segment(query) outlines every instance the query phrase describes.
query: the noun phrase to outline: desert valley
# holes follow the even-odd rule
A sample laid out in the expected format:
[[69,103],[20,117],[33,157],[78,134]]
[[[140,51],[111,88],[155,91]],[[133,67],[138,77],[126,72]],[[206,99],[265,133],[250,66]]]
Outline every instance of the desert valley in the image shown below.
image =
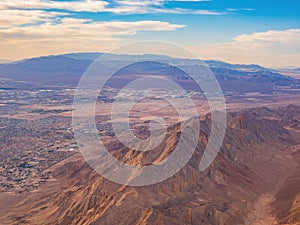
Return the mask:
[[[206,61],[207,65],[216,77],[223,91],[227,109],[226,133],[219,153],[211,165],[204,171],[199,171],[198,166],[208,142],[211,131],[211,113],[205,95],[185,73],[172,66],[156,62],[158,56],[150,55],[142,56],[144,62],[133,64],[119,71],[108,81],[98,99],[95,117],[97,132],[112,156],[125,164],[139,166],[155,165],[161,163],[175,150],[181,130],[180,121],[175,108],[171,104],[161,107],[164,98],[176,99],[179,101],[187,96],[193,99],[199,115],[200,131],[196,149],[188,163],[177,174],[162,182],[147,186],[136,187],[114,183],[96,173],[85,161],[74,136],[72,126],[73,100],[77,84],[82,74],[101,53],[80,53],[74,54],[39,57],[0,65],[0,97],[1,101],[0,134],[1,138],[0,179],[0,224],[150,224],[259,225],[300,224],[300,107],[299,103],[300,91],[299,71],[293,70],[281,71],[256,65],[231,64],[220,61]],[[145,140],[150,134],[150,122],[153,117],[162,117],[167,123],[167,133],[161,144],[149,152],[140,152],[123,145],[116,137],[113,128],[115,121],[110,114],[111,109],[118,92],[129,83],[140,77],[158,79],[170,79],[185,89],[184,93],[180,91],[169,91],[163,87],[156,89],[156,98],[149,98],[136,104],[130,112],[130,131],[140,138]],[[140,95],[148,90],[129,90],[122,93],[122,99],[125,103],[136,95]],[[182,102],[183,113],[192,110]]]

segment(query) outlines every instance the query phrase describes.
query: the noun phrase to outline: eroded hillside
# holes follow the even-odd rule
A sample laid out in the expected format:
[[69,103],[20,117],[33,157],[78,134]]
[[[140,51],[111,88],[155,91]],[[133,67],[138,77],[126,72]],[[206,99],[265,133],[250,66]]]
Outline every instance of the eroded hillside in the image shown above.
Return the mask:
[[[187,165],[173,177],[159,184],[143,187],[132,187],[116,184],[105,179],[92,170],[78,154],[51,168],[53,177],[36,191],[19,196],[10,196],[10,200],[3,198],[7,203],[5,209],[0,209],[0,217],[3,224],[125,224],[193,224],[198,225],[237,224],[299,224],[299,173],[300,169],[299,120],[300,107],[290,106],[276,110],[272,110],[265,108],[257,108],[228,115],[228,126],[226,136],[221,150],[214,162],[205,172],[198,172],[198,166],[209,136],[210,124],[209,114],[201,122],[201,128],[198,146],[193,156]],[[176,144],[176,137],[180,130],[180,126],[176,125],[168,129],[168,133],[163,144],[154,150],[153,154],[133,151],[122,147],[117,141],[110,142],[111,152],[114,156],[127,163],[137,165],[149,164],[168,156]]]

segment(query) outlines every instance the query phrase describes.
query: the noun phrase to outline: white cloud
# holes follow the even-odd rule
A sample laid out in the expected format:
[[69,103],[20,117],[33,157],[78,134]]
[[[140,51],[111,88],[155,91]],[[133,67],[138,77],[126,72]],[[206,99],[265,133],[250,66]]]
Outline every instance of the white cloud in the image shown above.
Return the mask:
[[150,7],[146,9],[142,9],[142,8],[136,10],[135,13],[160,13],[177,14],[189,14],[206,15],[221,15],[225,13],[213,11],[207,10],[192,10],[180,8],[169,9],[165,8],[160,8]]
[[[175,2],[168,0],[167,1],[161,0],[114,0],[112,6],[108,1],[102,0],[90,0],[68,1],[34,0],[22,0],[24,1],[16,0],[0,0],[0,10],[15,9],[21,9],[25,10],[32,9],[37,9],[41,10],[48,9],[55,9],[66,10],[76,12],[109,12],[119,14],[133,14],[156,13],[160,13],[179,14],[186,13],[206,15],[221,15],[213,11],[203,10],[196,10],[178,9],[167,8],[163,5],[168,2]],[[205,1],[207,0],[191,0],[183,2],[198,2]]]
[[116,0],[114,1],[121,5],[127,5],[142,6],[146,6],[152,5],[160,6],[165,4],[163,3],[176,2],[183,2],[188,3],[197,2],[201,2],[212,1],[210,0]]
[[0,13],[0,28],[8,28],[12,26],[16,26],[20,25],[29,24],[33,23],[50,21],[52,19],[58,16],[62,16],[67,15],[66,13],[52,12],[47,12],[40,10],[1,10]]
[[160,0],[116,0],[115,2],[121,5],[134,6],[144,6],[155,5],[160,6],[158,5],[163,5],[164,1]]
[[252,34],[244,34],[234,38],[235,41],[243,43],[257,43],[255,42],[264,43],[274,44],[295,45],[300,45],[299,41],[300,39],[300,29],[288,29],[290,30],[279,31],[275,30],[271,30],[266,32],[259,32]]
[[226,14],[222,12],[218,12],[209,10],[194,10],[196,11],[191,11],[192,14],[207,15],[221,15]]
[[61,9],[79,12],[83,11],[96,12],[100,12],[105,11],[106,6],[110,3],[100,0],[95,0],[75,1],[77,2],[69,1],[60,1],[38,0],[28,0],[24,1],[16,0],[0,0],[0,9]]
[[2,40],[2,38],[11,39],[20,38],[24,39],[45,38],[56,38],[61,37],[65,38],[72,37],[105,37],[125,35],[133,35],[140,31],[162,31],[179,29],[184,27],[184,25],[173,24],[167,23],[169,22],[154,21],[120,22],[116,21],[112,22],[93,22],[87,19],[63,18],[60,23],[55,24],[48,22],[43,24],[19,27],[13,27],[5,29],[0,30],[0,36]]
[[300,53],[300,29],[291,29],[280,31],[272,30],[264,32],[260,32],[251,34],[245,34],[237,36],[231,42],[217,43],[202,45],[198,48],[197,51],[201,57],[219,59],[236,63],[251,63],[262,64],[268,66],[282,66],[299,65]]
[[[131,22],[121,21],[112,21],[96,22],[90,19],[84,19],[72,18],[75,13],[81,11],[96,12],[129,13],[154,13],[157,8],[158,11],[163,1],[158,0],[135,1],[125,0],[117,0],[114,6],[105,1],[98,0],[64,1],[38,0],[0,0],[0,50],[0,58],[20,58],[35,55],[69,51],[89,51],[104,50],[126,40],[126,36],[130,36],[142,31],[171,31],[185,27],[185,25],[177,24],[172,24],[168,22],[149,20]],[[71,12],[58,12],[54,9],[63,9]],[[178,10],[176,12],[171,10],[169,13],[183,13]]]
[[250,8],[227,8],[227,11],[253,11],[256,9]]
[[94,22],[88,19],[64,18],[55,22],[46,22],[42,24],[37,24],[26,26],[7,27],[7,28],[0,29],[0,50],[1,48],[0,58],[20,58],[65,52],[86,51],[105,51],[125,41],[127,36],[134,35],[141,31],[170,31],[185,27],[184,25],[172,24],[167,22],[147,20],[143,21],[127,22],[122,21],[104,22]]
[[210,10],[197,10],[181,8],[166,8],[164,5],[169,2],[197,2],[208,1],[206,0],[191,0],[187,1],[183,0],[116,0],[115,2],[119,4],[119,6],[114,8],[107,8],[107,12],[108,11],[115,13],[125,13],[129,14],[132,13],[136,14],[155,13],[179,14],[188,14],[209,15],[220,15],[224,13],[217,12]]

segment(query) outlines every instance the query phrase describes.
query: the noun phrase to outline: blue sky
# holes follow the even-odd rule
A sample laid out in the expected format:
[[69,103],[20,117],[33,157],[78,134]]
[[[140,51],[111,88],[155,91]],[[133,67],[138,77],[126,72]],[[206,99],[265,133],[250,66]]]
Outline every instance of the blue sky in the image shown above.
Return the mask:
[[42,55],[84,51],[106,51],[128,42],[146,40],[159,40],[173,42],[186,47],[198,54],[202,58],[218,59],[236,63],[256,63],[269,66],[300,66],[300,16],[299,12],[300,2],[296,0],[219,0],[204,1],[198,0],[185,1],[171,0],[167,1],[161,0],[80,0],[67,1],[33,0],[22,1],[12,0],[0,0],[0,34],[1,40],[0,47],[1,51],[0,58],[5,59],[18,59]]

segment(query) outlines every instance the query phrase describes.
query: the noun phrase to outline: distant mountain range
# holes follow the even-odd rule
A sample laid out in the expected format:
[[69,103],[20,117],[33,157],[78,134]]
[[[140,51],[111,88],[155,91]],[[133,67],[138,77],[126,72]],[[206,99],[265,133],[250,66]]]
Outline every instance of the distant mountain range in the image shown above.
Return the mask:
[[[234,69],[252,71],[262,71],[267,70],[269,69],[253,64],[248,65],[242,64],[232,64],[217,60],[202,60],[210,67],[221,68]],[[146,55],[120,55],[120,59],[127,60],[142,59],[151,61],[158,60],[168,60],[172,59],[172,61],[176,61],[176,60],[180,61],[185,60],[183,61],[188,61],[189,63],[193,62],[198,65],[200,60],[196,59],[175,59],[168,56],[158,55],[148,54],[144,54]],[[71,53],[69,54],[64,54],[63,56],[69,57],[75,59],[82,59],[95,60],[103,54],[104,53]]]
[[[73,53],[69,54],[49,56],[27,59],[7,64],[0,64],[0,78],[8,78],[17,80],[59,85],[67,85],[76,86],[81,77],[86,70],[102,53]],[[278,86],[289,86],[295,88],[300,87],[300,81],[294,78],[289,77],[273,71],[273,70],[256,65],[250,65],[230,64],[225,62],[212,60],[205,61],[220,83],[221,87],[226,91],[250,92],[257,91],[272,92]],[[146,76],[150,74],[164,75],[179,82],[185,82],[189,80],[185,74],[174,66],[169,66],[163,63],[165,60],[166,64],[170,60],[181,65],[186,65],[187,67],[198,66],[200,61],[196,59],[176,59],[165,56],[147,54],[142,56],[134,55],[112,55],[113,60],[133,62],[138,59],[143,61],[130,66],[121,70],[119,78],[123,80],[124,76],[137,74]]]

